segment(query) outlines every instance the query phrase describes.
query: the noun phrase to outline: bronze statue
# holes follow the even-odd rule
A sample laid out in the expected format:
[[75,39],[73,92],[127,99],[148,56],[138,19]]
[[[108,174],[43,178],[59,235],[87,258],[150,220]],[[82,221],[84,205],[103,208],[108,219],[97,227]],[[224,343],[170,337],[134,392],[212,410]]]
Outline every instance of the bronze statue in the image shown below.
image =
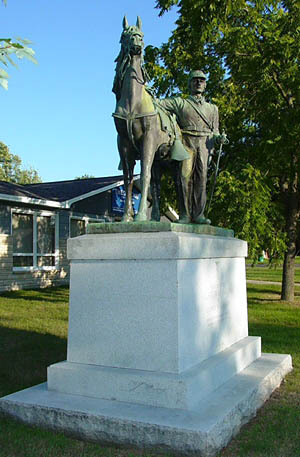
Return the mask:
[[148,77],[143,62],[143,37],[141,20],[138,16],[136,26],[129,26],[125,16],[123,22],[123,30],[120,41],[121,50],[116,60],[117,64],[113,87],[113,91],[116,95],[116,108],[113,114],[118,136],[118,147],[126,194],[123,222],[133,221],[132,193],[135,161],[141,159],[141,199],[139,211],[135,218],[136,221],[147,221],[147,200],[150,183],[153,202],[151,220],[160,221],[159,203],[160,193],[161,161],[164,160],[173,164],[174,175],[180,213],[179,223],[192,223],[207,224],[211,223],[204,215],[206,199],[207,169],[216,141],[223,142],[225,136],[219,135],[218,110],[216,106],[206,102],[203,95],[206,85],[206,76],[201,70],[191,72],[189,79],[190,96],[186,99],[179,97],[156,100],[147,86]]
[[203,94],[206,87],[206,76],[201,70],[191,71],[189,78],[189,86],[190,96],[186,99],[179,96],[160,100],[159,104],[171,113],[175,114],[182,134],[184,146],[191,156],[180,164],[181,172],[181,196],[178,200],[179,205],[180,217],[178,222],[183,223],[187,223],[210,224],[210,220],[204,216],[207,195],[206,191],[207,181],[207,170],[209,161],[214,151],[215,143],[224,141],[224,135],[219,135],[219,127],[218,110],[217,106],[206,102]]
[[[120,39],[121,50],[116,60],[116,72],[112,91],[116,94],[116,108],[113,114],[118,136],[118,146],[124,178],[126,197],[123,222],[133,221],[132,192],[135,161],[141,159],[141,180],[142,184],[140,208],[135,218],[136,221],[147,221],[147,199],[151,176],[151,171],[155,155],[164,156],[171,155],[177,162],[189,156],[178,139],[179,131],[174,121],[159,108],[146,85],[148,78],[143,63],[143,37],[141,19],[137,18],[136,26],[130,26],[124,16],[123,25],[123,32]],[[152,212],[152,218],[156,220],[160,217]],[[157,205],[154,205],[154,213],[157,209]]]

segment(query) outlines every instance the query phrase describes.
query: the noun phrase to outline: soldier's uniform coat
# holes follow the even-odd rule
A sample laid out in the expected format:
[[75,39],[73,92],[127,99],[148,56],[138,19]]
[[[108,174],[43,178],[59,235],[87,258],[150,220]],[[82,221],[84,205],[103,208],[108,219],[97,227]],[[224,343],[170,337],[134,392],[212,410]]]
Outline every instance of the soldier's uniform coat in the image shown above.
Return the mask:
[[218,109],[216,105],[206,102],[204,97],[198,98],[190,96],[186,99],[179,96],[160,100],[160,104],[167,110],[176,115],[177,121],[182,132],[183,142],[185,148],[190,154],[190,158],[181,162],[181,178],[183,195],[180,204],[180,217],[189,217],[193,221],[204,216],[206,200],[206,189],[208,160],[214,149],[214,136],[219,135],[219,122]]

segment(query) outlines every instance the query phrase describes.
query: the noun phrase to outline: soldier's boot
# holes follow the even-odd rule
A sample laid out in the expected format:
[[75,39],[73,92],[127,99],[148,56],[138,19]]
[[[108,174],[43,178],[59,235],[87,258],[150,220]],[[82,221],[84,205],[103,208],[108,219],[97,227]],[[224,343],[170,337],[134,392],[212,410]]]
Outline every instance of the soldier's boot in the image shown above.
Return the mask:
[[187,224],[191,223],[191,218],[186,214],[184,215],[180,215],[179,220],[178,218],[177,223],[182,224]]
[[211,220],[202,215],[201,217],[201,215],[197,217],[192,221],[197,224],[202,224],[209,225],[211,224]]

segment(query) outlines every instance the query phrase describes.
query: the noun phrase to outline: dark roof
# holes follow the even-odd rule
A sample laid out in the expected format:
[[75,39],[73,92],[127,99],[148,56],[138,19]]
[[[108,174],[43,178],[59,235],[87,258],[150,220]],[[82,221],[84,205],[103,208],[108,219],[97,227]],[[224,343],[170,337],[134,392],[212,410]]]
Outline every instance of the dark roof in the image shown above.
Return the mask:
[[21,187],[30,192],[34,192],[40,196],[39,198],[61,202],[69,200],[92,191],[100,189],[109,185],[112,185],[117,182],[123,180],[123,175],[115,176],[97,178],[81,179],[74,180],[32,184],[28,184]]
[[26,188],[26,186],[4,181],[0,181],[0,194],[4,194],[13,196],[22,197],[26,197],[30,198],[41,199],[41,196],[35,193],[30,189]]

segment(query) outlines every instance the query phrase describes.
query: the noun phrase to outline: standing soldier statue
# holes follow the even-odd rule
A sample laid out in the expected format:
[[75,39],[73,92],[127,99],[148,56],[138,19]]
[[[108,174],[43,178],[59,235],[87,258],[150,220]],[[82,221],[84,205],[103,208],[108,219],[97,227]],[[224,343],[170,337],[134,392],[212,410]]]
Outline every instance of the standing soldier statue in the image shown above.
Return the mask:
[[189,97],[185,99],[180,96],[168,98],[159,101],[159,104],[169,112],[176,115],[176,118],[182,133],[182,142],[190,157],[180,163],[180,177],[181,185],[178,190],[179,218],[179,223],[185,223],[210,224],[210,220],[205,217],[204,214],[207,197],[206,187],[207,183],[207,171],[210,158],[214,151],[214,147],[216,143],[221,144],[225,142],[226,138],[225,134],[219,135],[219,128],[218,109],[216,105],[206,102],[203,94],[206,87],[206,76],[201,70],[191,71],[189,76],[188,85],[190,93]]

